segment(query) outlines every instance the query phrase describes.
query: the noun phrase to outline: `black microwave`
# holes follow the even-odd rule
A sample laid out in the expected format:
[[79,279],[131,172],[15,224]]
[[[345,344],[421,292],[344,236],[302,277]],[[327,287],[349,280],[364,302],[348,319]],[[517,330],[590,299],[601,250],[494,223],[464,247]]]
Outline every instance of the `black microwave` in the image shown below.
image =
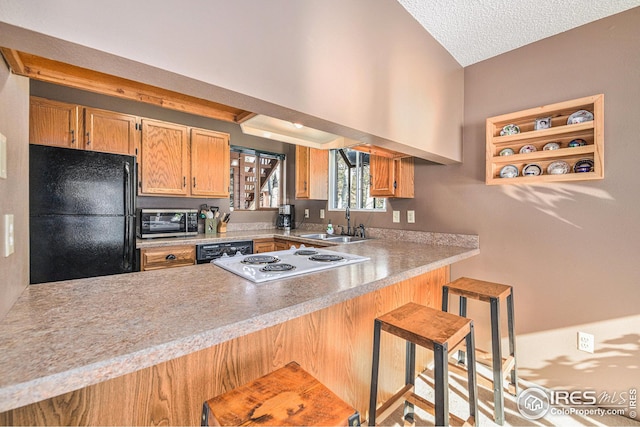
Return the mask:
[[198,232],[198,211],[194,209],[151,209],[137,209],[136,228],[138,237],[143,238],[178,237],[195,236]]

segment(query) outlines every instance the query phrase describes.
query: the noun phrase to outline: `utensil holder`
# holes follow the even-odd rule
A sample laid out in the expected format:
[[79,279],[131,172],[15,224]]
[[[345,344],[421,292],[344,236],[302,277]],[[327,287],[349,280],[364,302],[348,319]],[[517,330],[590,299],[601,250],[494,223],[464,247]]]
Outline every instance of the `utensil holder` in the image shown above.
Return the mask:
[[227,229],[227,223],[221,222],[219,222],[217,226],[217,229],[218,233],[226,233]]
[[218,220],[214,218],[206,218],[205,221],[205,234],[216,234],[219,224],[218,225]]

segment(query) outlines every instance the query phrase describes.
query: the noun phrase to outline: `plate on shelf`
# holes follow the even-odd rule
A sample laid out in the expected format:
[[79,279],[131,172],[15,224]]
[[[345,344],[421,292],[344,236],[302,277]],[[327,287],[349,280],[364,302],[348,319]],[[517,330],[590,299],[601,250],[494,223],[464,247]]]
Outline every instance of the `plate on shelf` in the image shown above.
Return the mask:
[[583,146],[587,145],[587,142],[583,139],[577,138],[579,139],[573,139],[573,140],[569,142],[568,147],[576,147]]
[[522,154],[529,153],[537,151],[537,149],[534,145],[528,144],[520,148],[519,153]]
[[555,161],[550,164],[549,165],[547,169],[547,173],[553,175],[557,175],[566,174],[570,172],[570,167],[568,163],[564,161]]
[[519,134],[520,130],[518,126],[514,124],[509,124],[505,126],[504,126],[500,132],[500,136],[510,135]]
[[507,165],[500,169],[500,177],[503,178],[513,178],[518,176],[519,172],[517,167],[513,165]]
[[560,144],[556,142],[549,142],[543,146],[543,151],[556,150],[560,148]]
[[595,118],[594,117],[592,113],[586,110],[580,110],[570,115],[567,121],[568,125],[572,124],[576,124],[584,122],[591,121]]
[[532,163],[531,164],[527,164],[523,169],[523,176],[535,176],[542,175],[543,171],[541,167],[538,164]]
[[576,173],[592,172],[593,171],[594,161],[590,159],[581,159],[574,164],[573,171]]
[[507,156],[512,155],[514,154],[514,150],[510,148],[503,148],[499,153],[500,156]]

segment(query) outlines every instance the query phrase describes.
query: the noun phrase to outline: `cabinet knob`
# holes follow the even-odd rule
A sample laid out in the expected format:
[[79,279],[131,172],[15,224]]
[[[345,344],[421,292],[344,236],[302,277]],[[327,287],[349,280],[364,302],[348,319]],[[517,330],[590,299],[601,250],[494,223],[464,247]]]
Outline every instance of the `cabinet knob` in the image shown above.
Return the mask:
[[186,178],[187,177],[183,176],[183,187],[186,187]]
[[165,259],[168,260],[175,260],[176,258],[177,257],[173,254],[168,254],[170,255],[167,255]]
[[71,136],[71,144],[74,144],[75,142],[75,132],[74,130],[70,130]]
[[193,187],[196,188],[196,177],[193,177]]
[[90,137],[90,132],[88,132],[86,133],[87,141],[87,145],[90,145],[91,144]]

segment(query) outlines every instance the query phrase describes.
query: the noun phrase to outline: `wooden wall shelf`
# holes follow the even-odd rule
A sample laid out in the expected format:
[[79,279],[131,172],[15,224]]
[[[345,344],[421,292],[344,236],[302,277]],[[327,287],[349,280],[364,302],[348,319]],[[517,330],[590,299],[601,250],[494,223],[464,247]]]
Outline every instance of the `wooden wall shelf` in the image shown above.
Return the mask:
[[[591,96],[493,117],[486,119],[486,184],[491,185],[518,184],[529,184],[564,181],[574,181],[604,179],[604,137],[604,94]],[[575,124],[567,124],[568,116],[580,110],[587,110],[594,114],[594,120]],[[568,163],[571,169],[570,173],[559,175],[547,174],[547,168],[552,162],[562,160]],[[583,159],[593,160],[593,171],[577,173],[573,171],[575,163]],[[539,165],[544,174],[535,176],[523,176],[523,168],[531,163]],[[514,165],[518,170],[518,176],[511,178],[500,178],[500,172],[506,165]],[[551,117],[551,128],[534,130],[535,119]],[[519,128],[521,133],[501,136],[500,132],[507,124],[516,124]],[[560,145],[560,149],[544,151],[543,147],[549,142],[555,142]],[[569,147],[569,143],[575,139],[584,139],[587,145],[576,147]],[[525,145],[534,145],[537,151],[519,154],[519,150]],[[501,157],[500,152],[506,148],[511,148],[516,154]]]

